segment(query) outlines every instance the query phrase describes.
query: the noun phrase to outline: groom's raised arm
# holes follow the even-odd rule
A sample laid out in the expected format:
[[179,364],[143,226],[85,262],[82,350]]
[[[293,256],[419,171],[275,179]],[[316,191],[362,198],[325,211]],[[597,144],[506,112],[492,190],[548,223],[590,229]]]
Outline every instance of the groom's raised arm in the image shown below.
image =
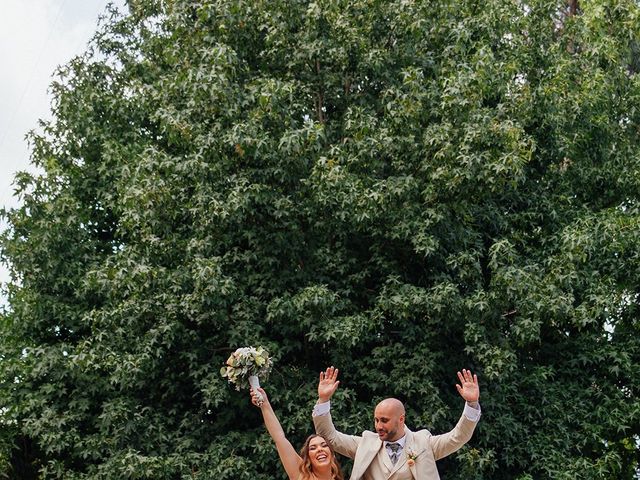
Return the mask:
[[456,388],[461,396],[466,402],[464,414],[467,418],[475,422],[479,421],[480,415],[480,408],[479,401],[480,393],[478,379],[476,374],[472,374],[470,370],[463,369],[462,372],[458,371],[457,374],[460,384],[456,384]]
[[457,389],[462,398],[466,401],[463,413],[455,428],[446,434],[431,436],[430,441],[435,460],[438,460],[456,451],[469,441],[480,418],[481,412],[479,402],[480,393],[477,375],[473,374],[469,371],[463,368],[462,372],[457,373],[460,384],[456,384]]
[[361,437],[347,435],[337,431],[332,421],[330,413],[330,400],[337,389],[340,383],[337,379],[339,370],[333,367],[328,367],[326,371],[320,373],[318,388],[318,399],[313,411],[313,421],[317,434],[322,436],[325,440],[331,444],[335,451],[347,457],[354,458],[360,441]]

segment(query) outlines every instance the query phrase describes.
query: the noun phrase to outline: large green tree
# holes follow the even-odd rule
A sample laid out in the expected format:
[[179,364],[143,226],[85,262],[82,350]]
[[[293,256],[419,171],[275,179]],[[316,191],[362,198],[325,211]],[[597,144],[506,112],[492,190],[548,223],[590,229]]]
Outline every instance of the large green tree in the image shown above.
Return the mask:
[[439,465],[448,479],[632,479],[639,465],[640,405],[640,76],[637,69],[640,10],[635,0],[492,0],[463,2],[448,0],[167,0],[131,1],[126,16],[109,11],[88,52],[60,69],[54,85],[53,119],[31,135],[33,161],[42,174],[15,177],[21,207],[3,213],[9,227],[1,237],[2,256],[13,272],[0,334],[0,461],[5,477],[85,479],[283,479],[283,471],[246,392],[236,393],[219,375],[220,366],[236,346],[264,345],[276,359],[275,371],[265,385],[294,445],[310,433],[317,372],[331,363],[341,368],[343,384],[332,405],[339,428],[352,433],[370,427],[374,402],[391,394],[405,400],[409,425],[442,433],[453,426],[463,406],[453,386],[457,369],[469,367],[480,375],[483,417],[469,446]]

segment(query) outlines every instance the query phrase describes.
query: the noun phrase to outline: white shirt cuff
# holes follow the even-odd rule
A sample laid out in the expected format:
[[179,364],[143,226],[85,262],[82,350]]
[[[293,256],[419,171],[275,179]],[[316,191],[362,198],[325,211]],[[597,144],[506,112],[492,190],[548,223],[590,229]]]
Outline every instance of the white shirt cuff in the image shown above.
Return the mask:
[[480,418],[481,414],[480,404],[478,402],[478,408],[477,409],[472,407],[467,403],[465,401],[465,405],[463,413],[465,417],[469,420],[473,422],[477,422]]
[[329,414],[330,410],[330,401],[326,401],[328,402],[316,404],[313,409],[312,416],[323,416]]

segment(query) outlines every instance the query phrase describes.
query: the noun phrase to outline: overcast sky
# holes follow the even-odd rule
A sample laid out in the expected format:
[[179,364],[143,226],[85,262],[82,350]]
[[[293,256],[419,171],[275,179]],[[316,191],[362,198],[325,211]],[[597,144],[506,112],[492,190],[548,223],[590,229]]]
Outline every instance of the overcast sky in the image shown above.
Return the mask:
[[[110,2],[122,8],[126,0],[35,0],[0,0],[0,63],[3,73],[0,78],[0,204],[10,208],[17,205],[17,200],[14,196],[13,178],[16,171],[34,169],[30,165],[30,155],[24,136],[30,130],[37,127],[38,119],[50,118],[48,87],[57,66],[64,64],[74,56],[84,51],[97,26],[98,18]],[[7,270],[0,265],[0,283],[8,280]],[[0,303],[4,302],[0,295]]]

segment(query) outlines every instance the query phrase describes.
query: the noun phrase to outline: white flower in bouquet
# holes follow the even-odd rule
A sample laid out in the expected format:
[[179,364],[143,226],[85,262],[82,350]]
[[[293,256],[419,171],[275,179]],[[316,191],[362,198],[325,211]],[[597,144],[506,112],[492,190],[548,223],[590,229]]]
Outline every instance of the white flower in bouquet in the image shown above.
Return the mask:
[[242,347],[233,352],[227,360],[225,366],[221,368],[220,372],[223,378],[227,378],[230,383],[234,384],[236,389],[239,390],[243,387],[248,385],[251,377],[259,377],[266,378],[272,367],[272,361],[267,351],[262,347]]

